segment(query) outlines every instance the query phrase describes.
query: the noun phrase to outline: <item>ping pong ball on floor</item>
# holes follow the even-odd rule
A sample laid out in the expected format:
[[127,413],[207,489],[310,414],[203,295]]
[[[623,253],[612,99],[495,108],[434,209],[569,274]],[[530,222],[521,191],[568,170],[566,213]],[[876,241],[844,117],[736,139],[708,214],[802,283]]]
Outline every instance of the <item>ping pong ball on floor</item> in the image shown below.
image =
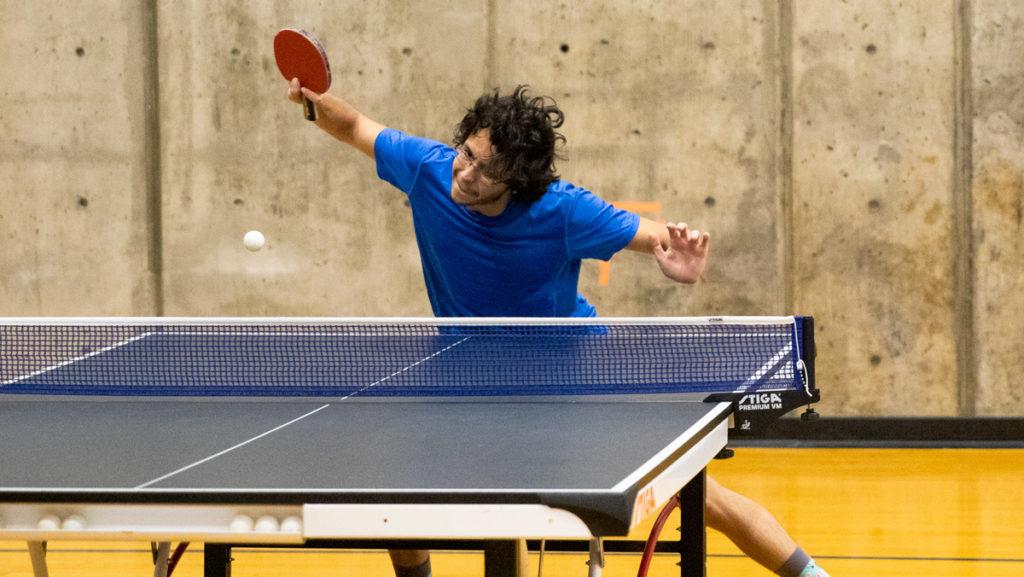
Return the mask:
[[281,532],[288,533],[302,533],[302,520],[294,516],[289,516],[282,521],[280,527]]
[[232,520],[229,526],[230,530],[234,532],[248,532],[253,530],[254,523],[251,517],[244,515],[237,515]]
[[61,521],[56,515],[46,515],[39,520],[37,524],[38,529],[46,531],[51,531],[58,530],[61,526]]
[[79,515],[72,515],[65,519],[62,525],[62,529],[72,531],[79,531],[85,529],[85,519]]
[[265,243],[265,237],[260,231],[254,230],[250,230],[244,235],[243,242],[245,247],[249,250],[254,252],[262,249]]
[[266,533],[269,532],[277,532],[279,528],[278,520],[272,516],[266,515],[258,518],[255,524],[254,528],[256,532]]

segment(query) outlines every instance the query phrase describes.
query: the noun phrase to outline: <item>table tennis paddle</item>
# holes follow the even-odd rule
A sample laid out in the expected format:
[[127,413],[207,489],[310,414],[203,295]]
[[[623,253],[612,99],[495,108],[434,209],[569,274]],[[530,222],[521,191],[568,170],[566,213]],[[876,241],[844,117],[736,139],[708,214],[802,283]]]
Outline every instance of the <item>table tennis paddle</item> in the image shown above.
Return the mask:
[[[321,44],[310,33],[299,29],[286,28],[279,31],[274,37],[274,52],[277,65],[281,73],[288,82],[297,77],[301,86],[321,94],[327,92],[331,83],[331,74],[326,53]],[[304,97],[305,113],[307,120],[316,121],[316,112],[314,104]]]

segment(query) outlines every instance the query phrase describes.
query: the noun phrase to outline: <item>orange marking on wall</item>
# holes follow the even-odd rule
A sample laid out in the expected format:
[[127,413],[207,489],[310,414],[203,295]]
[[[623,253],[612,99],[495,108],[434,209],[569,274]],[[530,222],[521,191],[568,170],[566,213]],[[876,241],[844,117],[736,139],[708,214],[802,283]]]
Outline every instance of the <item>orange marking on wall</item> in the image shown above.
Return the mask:
[[[640,214],[647,215],[654,220],[661,220],[662,203],[657,201],[631,201],[627,200],[611,202],[614,207]],[[598,286],[608,286],[611,278],[611,261],[599,261],[598,280]]]

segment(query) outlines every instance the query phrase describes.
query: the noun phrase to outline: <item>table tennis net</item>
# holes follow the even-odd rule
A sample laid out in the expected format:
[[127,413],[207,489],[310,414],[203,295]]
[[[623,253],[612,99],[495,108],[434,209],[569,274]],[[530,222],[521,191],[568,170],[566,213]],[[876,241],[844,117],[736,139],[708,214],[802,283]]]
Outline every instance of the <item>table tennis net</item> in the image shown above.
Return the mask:
[[426,319],[400,321],[251,319],[194,320],[177,319],[113,322],[109,319],[74,319],[0,320],[0,394],[170,396],[489,396],[732,392],[805,389],[801,357],[801,318],[756,318],[744,320],[728,318],[684,319],[677,322],[608,319],[560,324],[528,322],[474,323]]

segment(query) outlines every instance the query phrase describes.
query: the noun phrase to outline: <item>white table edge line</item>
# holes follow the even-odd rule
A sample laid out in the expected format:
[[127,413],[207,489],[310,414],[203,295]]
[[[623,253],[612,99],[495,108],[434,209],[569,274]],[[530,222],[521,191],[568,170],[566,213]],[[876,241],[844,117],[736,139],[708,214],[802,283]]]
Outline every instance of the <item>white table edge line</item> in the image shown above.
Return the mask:
[[641,466],[637,468],[612,488],[619,493],[626,491],[651,471],[660,465],[670,455],[691,440],[694,434],[721,417],[722,413],[730,409],[732,403],[722,402],[704,416],[648,460]]

